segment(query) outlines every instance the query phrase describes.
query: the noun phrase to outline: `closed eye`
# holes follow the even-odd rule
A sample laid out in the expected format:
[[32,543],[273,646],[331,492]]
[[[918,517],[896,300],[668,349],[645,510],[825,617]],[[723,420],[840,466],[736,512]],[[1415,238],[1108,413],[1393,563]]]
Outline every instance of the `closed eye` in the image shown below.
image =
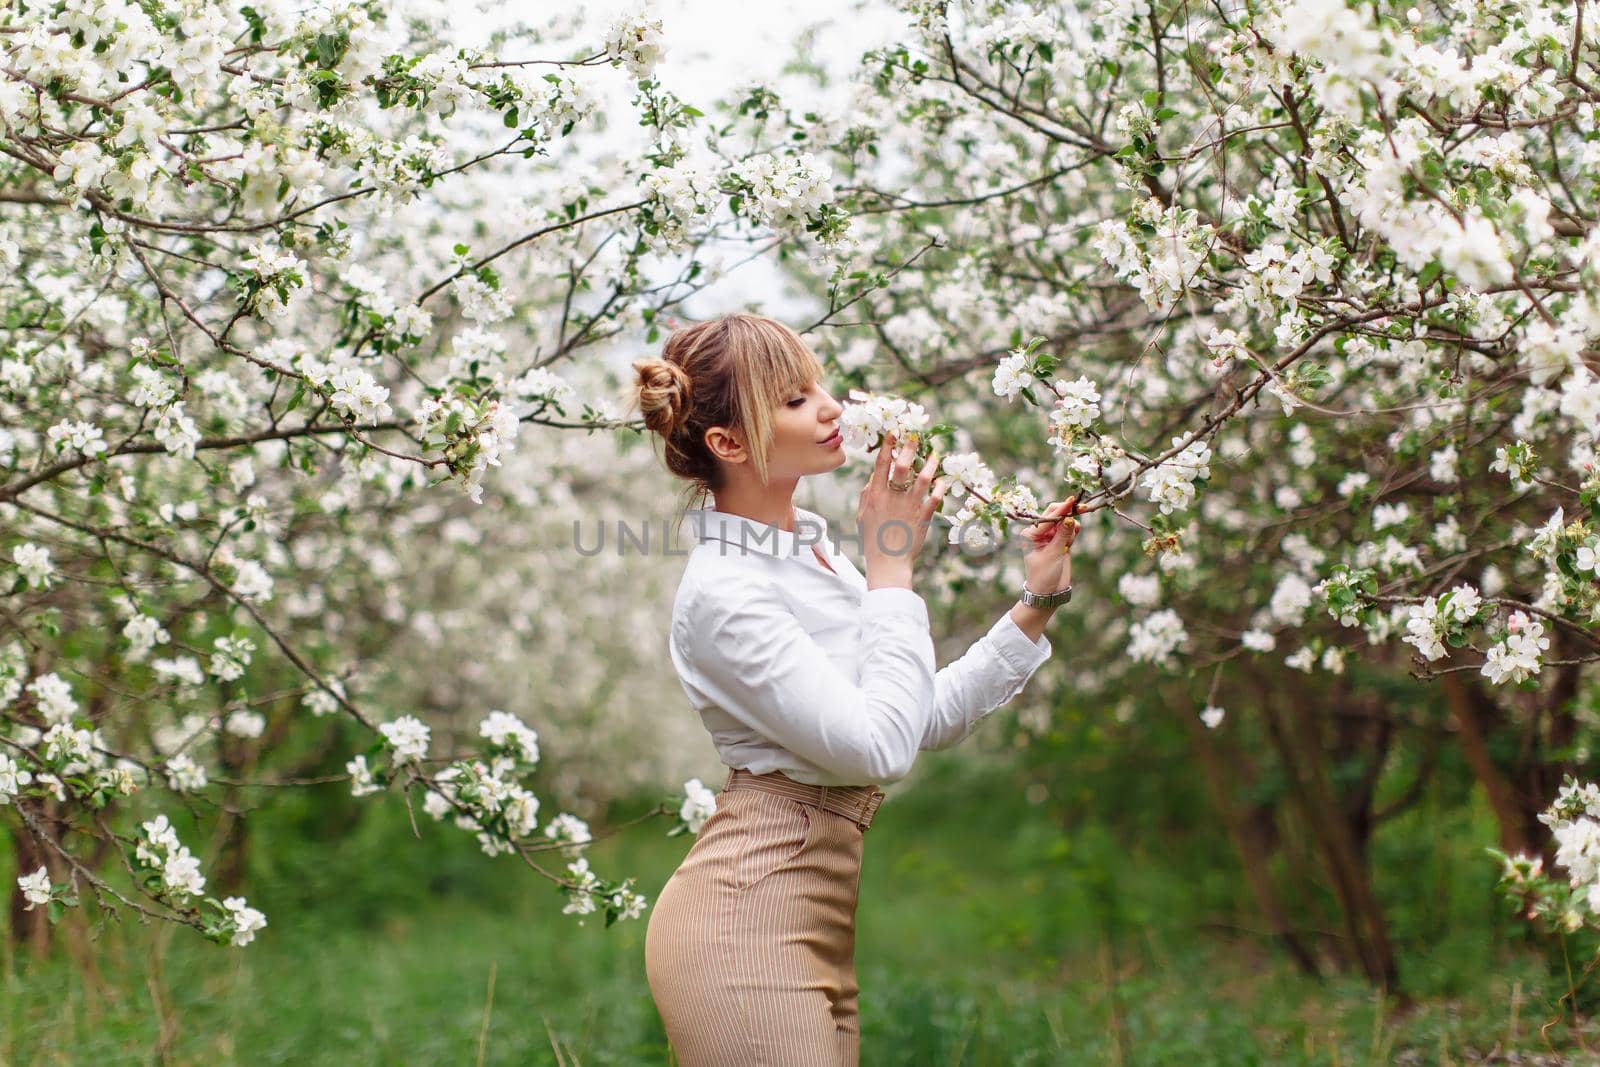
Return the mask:
[[788,406],[792,408],[804,403],[806,398],[804,397],[798,397],[788,402]]

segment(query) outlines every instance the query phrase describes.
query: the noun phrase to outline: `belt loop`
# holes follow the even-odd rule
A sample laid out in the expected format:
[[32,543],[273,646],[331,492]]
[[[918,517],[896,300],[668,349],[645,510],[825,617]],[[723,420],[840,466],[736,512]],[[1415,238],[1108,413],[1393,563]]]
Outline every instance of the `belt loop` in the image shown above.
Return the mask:
[[819,784],[800,783],[777,771],[762,775],[754,775],[746,769],[730,768],[723,788],[755,789],[778,794],[851,819],[865,831],[886,795],[884,791],[875,785],[851,786],[831,786]]

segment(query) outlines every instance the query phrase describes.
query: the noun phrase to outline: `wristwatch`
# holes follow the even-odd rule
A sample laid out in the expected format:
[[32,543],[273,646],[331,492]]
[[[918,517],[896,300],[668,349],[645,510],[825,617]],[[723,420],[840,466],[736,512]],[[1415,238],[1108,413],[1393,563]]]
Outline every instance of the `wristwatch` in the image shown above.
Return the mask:
[[1020,597],[1021,602],[1029,606],[1045,608],[1053,608],[1065,604],[1070,601],[1072,593],[1072,585],[1068,586],[1051,594],[1036,594],[1027,589],[1025,582],[1021,589]]

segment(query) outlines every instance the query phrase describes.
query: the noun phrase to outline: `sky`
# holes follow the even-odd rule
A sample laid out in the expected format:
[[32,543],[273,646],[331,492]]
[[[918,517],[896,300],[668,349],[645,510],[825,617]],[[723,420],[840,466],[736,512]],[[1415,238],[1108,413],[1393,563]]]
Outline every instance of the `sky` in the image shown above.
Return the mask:
[[[813,0],[806,4],[763,3],[750,0],[653,0],[646,8],[662,21],[667,45],[657,75],[664,86],[685,101],[709,112],[713,102],[759,82],[779,87],[786,104],[837,110],[847,103],[848,84],[864,52],[903,33],[907,17],[889,0]],[[814,300],[785,292],[786,282],[777,267],[758,262],[734,271],[687,301],[684,307],[690,317],[713,315],[752,303],[778,318],[806,318],[814,312]],[[477,44],[495,26],[519,20],[540,25],[543,17],[501,0],[476,0],[473,6],[464,5],[458,41]],[[573,36],[577,42],[601,42],[616,17],[640,10],[640,0],[593,0],[570,16],[579,27]],[[630,113],[631,81],[619,72],[616,77],[589,79],[594,88],[609,86],[614,95],[603,104],[604,111],[620,117]],[[780,73],[806,40],[806,58],[829,72],[828,87],[818,87],[813,80]],[[638,136],[637,129],[620,124],[611,131],[621,145]]]
[[[663,22],[669,44],[660,71],[661,79],[684,99],[711,99],[746,84],[773,78],[792,55],[805,30],[815,27],[818,31],[809,55],[837,75],[853,70],[863,52],[890,38],[906,18],[885,0],[813,0],[805,4],[767,3],[750,0],[661,0],[651,6]],[[600,33],[620,13],[636,9],[638,0],[601,0],[585,6],[585,17]]]

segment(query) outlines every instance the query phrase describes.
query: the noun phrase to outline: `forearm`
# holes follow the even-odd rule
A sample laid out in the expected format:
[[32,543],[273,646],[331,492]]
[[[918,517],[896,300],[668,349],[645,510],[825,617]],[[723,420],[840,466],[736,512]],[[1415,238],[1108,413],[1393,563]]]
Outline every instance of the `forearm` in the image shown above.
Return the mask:
[[989,631],[959,658],[936,672],[934,714],[921,746],[924,750],[943,748],[959,743],[981,719],[1013,698],[1050,654],[1048,637],[1029,635],[1010,612],[1000,615]]
[[1043,634],[1056,609],[1050,608],[1030,606],[1019,601],[1010,610],[1009,614],[1018,627],[1030,640],[1037,641]]

